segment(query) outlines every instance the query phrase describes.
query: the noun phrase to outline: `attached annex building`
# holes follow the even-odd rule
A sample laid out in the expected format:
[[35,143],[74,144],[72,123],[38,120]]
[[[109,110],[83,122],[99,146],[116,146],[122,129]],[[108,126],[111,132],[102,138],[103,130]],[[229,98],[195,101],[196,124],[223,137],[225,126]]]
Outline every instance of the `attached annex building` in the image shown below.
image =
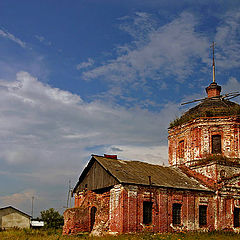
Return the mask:
[[208,230],[229,229],[238,230],[240,226],[240,105],[225,99],[220,94],[222,88],[213,81],[206,89],[208,96],[199,104],[188,111],[169,125],[169,167],[134,161],[124,161],[110,155],[101,156],[93,155],[87,166],[82,173],[74,189],[75,201],[75,207],[65,211],[64,216],[65,221],[63,230],[63,234],[75,234],[79,232],[90,232],[96,230],[111,233],[117,233],[140,232],[146,230],[157,232],[162,232],[180,230]]

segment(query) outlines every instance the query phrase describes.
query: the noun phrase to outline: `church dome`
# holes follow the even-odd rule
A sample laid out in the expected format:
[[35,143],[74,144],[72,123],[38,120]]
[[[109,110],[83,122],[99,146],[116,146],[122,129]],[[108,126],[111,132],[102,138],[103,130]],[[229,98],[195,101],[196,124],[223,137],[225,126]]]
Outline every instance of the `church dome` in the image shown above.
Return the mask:
[[190,109],[180,117],[176,119],[172,122],[170,124],[170,128],[172,128],[183,124],[189,121],[191,121],[197,118],[208,117],[216,117],[233,116],[240,115],[240,105],[234,102],[230,101],[226,99],[221,95],[220,96],[221,87],[215,83],[211,83],[206,89],[207,93],[208,93],[208,97],[200,101],[202,101],[202,102],[196,106]]
[[170,128],[177,126],[197,118],[204,117],[220,117],[236,115],[240,115],[240,105],[236,103],[232,102],[228,100],[214,99],[207,99],[203,101],[203,102],[196,106],[190,109],[179,118],[175,119],[174,121],[170,123]]

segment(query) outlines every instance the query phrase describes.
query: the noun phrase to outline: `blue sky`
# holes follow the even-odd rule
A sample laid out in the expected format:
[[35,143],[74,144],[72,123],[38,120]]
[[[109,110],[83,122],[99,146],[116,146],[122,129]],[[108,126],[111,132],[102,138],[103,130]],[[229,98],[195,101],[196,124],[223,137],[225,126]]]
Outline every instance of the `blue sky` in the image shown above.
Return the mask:
[[240,1],[172,1],[102,0],[72,1],[2,0],[0,4],[0,161],[0,206],[12,205],[31,214],[31,197],[35,196],[34,205],[35,217],[41,210],[53,207],[63,212],[67,200],[68,180],[74,185],[91,155],[108,153],[117,154],[120,158],[146,161],[157,164],[167,164],[167,130],[169,122],[193,105],[181,107],[180,102],[205,97],[205,87],[209,85],[212,79],[212,55],[210,47],[212,41],[216,41],[216,82],[223,87],[223,92],[240,91],[240,85],[240,8]]

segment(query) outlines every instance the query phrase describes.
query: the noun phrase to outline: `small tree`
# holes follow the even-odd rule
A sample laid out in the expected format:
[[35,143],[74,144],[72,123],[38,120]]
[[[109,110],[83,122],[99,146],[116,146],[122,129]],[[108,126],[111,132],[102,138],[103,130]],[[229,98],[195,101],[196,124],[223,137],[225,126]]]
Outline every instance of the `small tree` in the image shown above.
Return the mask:
[[64,223],[64,219],[62,215],[60,215],[58,211],[54,210],[54,208],[50,208],[50,209],[42,211],[41,212],[41,218],[44,222],[46,228],[58,228],[62,227]]

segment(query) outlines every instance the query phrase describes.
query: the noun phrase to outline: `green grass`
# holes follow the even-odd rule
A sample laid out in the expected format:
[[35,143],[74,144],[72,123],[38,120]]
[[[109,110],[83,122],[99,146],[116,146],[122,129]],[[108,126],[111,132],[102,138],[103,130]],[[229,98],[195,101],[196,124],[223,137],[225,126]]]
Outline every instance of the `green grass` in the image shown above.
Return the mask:
[[219,232],[201,233],[197,232],[179,233],[175,233],[153,234],[148,233],[142,234],[128,234],[115,236],[93,237],[89,236],[86,234],[81,234],[77,236],[62,236],[61,230],[34,230],[28,229],[30,230],[12,230],[4,231],[0,232],[0,239],[3,240],[68,240],[66,239],[73,240],[79,240],[84,239],[89,240],[93,239],[106,240],[137,240],[209,240],[235,240],[240,239],[240,235],[230,232]]

